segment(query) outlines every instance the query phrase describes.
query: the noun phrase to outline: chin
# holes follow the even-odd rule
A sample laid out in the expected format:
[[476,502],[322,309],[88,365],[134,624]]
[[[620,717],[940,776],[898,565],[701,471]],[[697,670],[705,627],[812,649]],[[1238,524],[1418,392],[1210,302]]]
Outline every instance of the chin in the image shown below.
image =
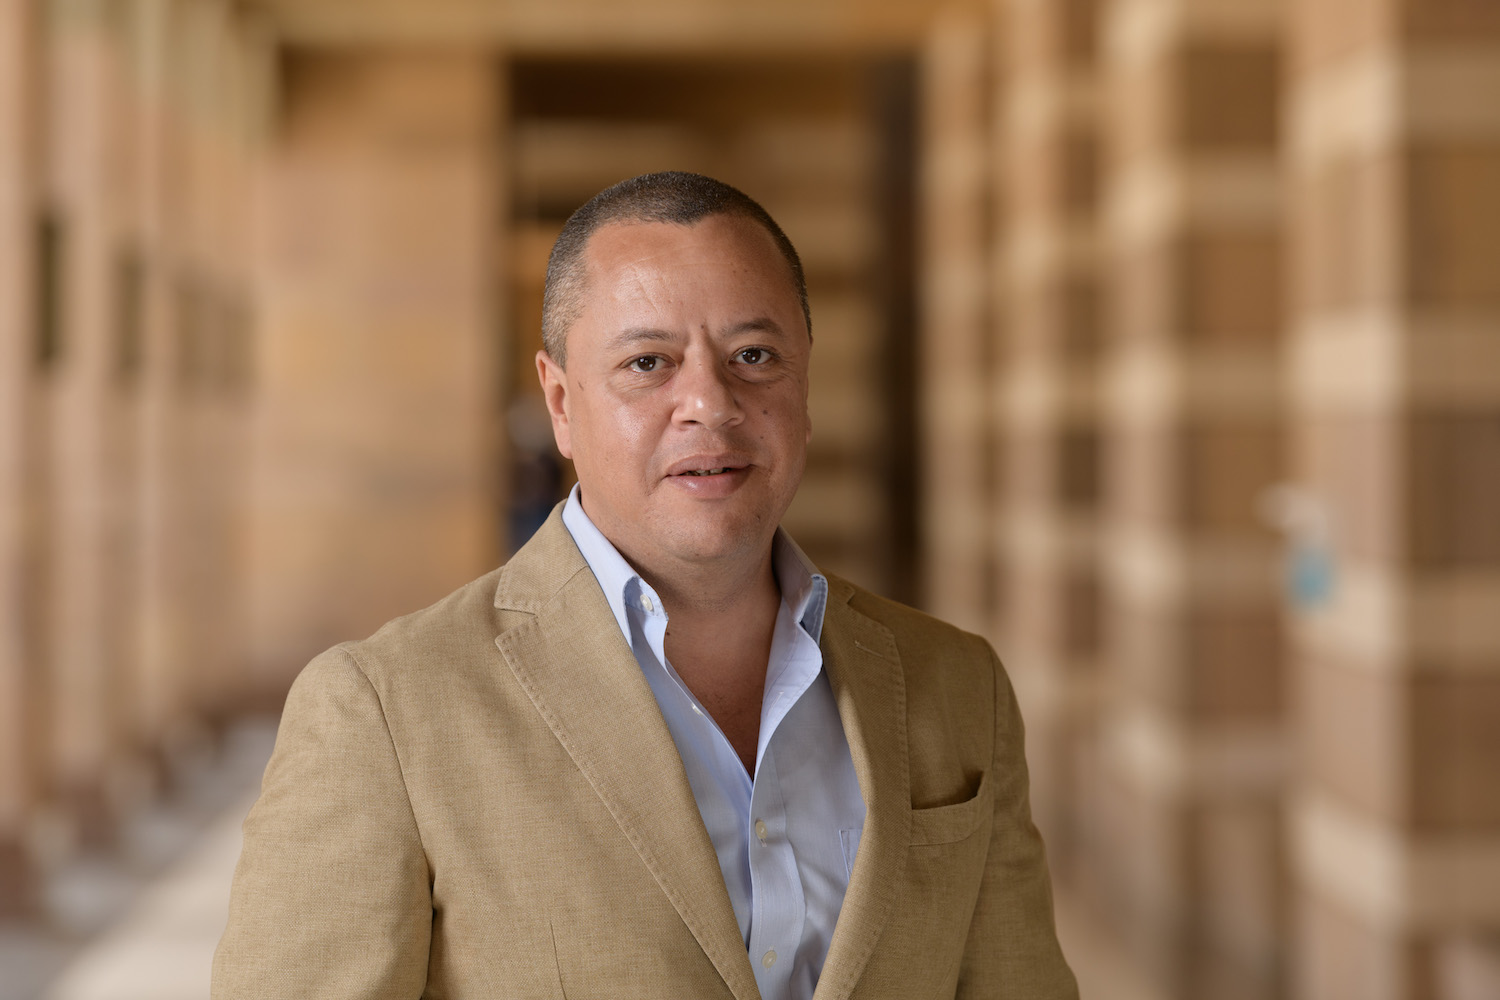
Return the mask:
[[699,533],[675,539],[673,548],[685,557],[694,561],[712,561],[742,555],[753,546],[753,539],[740,535],[721,532],[719,533]]
[[759,532],[749,530],[749,526],[740,521],[730,525],[703,525],[694,530],[681,530],[668,542],[668,546],[687,562],[709,562],[745,556],[751,553],[760,545],[769,545],[774,528],[766,532],[763,541]]

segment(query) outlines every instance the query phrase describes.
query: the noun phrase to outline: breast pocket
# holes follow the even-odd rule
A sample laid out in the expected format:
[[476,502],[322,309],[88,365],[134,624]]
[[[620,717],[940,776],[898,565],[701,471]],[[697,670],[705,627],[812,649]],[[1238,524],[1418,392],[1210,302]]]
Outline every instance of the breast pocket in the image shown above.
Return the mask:
[[911,810],[911,842],[912,846],[956,843],[966,839],[974,833],[992,812],[992,784],[987,770],[982,776],[974,795],[966,801],[928,808]]

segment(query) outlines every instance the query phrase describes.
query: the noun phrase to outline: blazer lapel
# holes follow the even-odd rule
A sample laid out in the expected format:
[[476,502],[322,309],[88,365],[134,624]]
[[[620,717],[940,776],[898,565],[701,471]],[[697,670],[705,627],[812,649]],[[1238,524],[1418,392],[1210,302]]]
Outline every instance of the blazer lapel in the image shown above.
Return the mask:
[[854,591],[848,583],[830,577],[830,595],[821,642],[824,659],[866,806],[865,824],[851,878],[815,994],[816,1000],[844,1000],[849,997],[864,969],[889,916],[908,855],[911,821],[906,709],[904,678],[894,638],[887,628],[849,607]]
[[496,643],[523,690],[592,787],[735,996],[741,1000],[758,1000],[758,991],[713,845],[703,824],[676,747],[653,696],[593,576],[561,522],[560,508],[506,567],[494,601],[499,608],[525,612],[528,616],[496,638]]

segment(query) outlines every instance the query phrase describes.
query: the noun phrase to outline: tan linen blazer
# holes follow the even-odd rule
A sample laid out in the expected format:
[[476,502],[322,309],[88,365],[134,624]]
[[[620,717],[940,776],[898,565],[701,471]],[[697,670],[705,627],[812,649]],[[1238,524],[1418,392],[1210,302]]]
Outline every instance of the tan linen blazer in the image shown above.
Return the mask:
[[[340,645],[313,660],[292,686],[260,797],[246,822],[226,931],[214,958],[212,995],[216,998],[757,998],[757,987],[714,851],[663,717],[591,571],[560,520],[560,509],[509,563],[423,611],[391,622],[367,640]],[[817,999],[949,997],[1074,998],[1077,990],[1055,938],[1043,847],[1030,819],[1020,720],[1009,681],[984,641],[832,577],[821,648],[868,810],[864,832],[816,995]]]

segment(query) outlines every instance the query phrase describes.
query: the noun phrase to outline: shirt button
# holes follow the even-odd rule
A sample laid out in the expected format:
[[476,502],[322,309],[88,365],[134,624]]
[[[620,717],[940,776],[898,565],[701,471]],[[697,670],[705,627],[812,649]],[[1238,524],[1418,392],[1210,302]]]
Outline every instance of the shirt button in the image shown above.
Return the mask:
[[646,612],[650,612],[653,610],[654,606],[649,596],[642,595],[640,602],[641,606]]
[[755,833],[761,844],[766,844],[768,836],[768,829],[763,820],[757,819],[754,825]]
[[701,708],[695,703],[690,706],[696,715],[703,716],[704,714]]
[[762,959],[762,963],[765,968],[769,969],[773,967],[777,959],[777,955],[774,949],[766,952]]

